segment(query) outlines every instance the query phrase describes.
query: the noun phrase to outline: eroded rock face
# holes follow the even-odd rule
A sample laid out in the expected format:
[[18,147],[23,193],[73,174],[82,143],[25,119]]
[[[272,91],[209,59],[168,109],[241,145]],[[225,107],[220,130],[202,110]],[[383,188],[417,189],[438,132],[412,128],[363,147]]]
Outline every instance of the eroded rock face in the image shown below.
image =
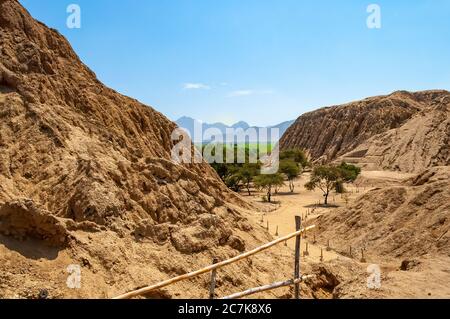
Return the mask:
[[412,173],[416,173],[430,167],[450,165],[450,93],[442,93],[441,97],[429,102],[429,106],[422,110],[401,126],[374,136],[360,145],[354,150],[339,157],[337,161],[344,161],[356,164],[367,170],[392,170]]
[[450,168],[447,166],[428,169],[407,181],[400,186],[376,188],[359,197],[355,202],[345,208],[341,208],[320,217],[317,221],[317,237],[319,242],[326,243],[326,239],[333,238],[333,244],[337,251],[344,252],[351,246],[356,251],[364,248],[369,256],[383,260],[402,258],[418,258],[427,254],[434,256],[447,256],[450,252],[450,234],[448,230],[450,223],[450,192]]
[[3,204],[0,208],[0,234],[13,237],[19,240],[23,240],[27,238],[39,239],[53,246],[63,247],[67,243],[69,234],[63,222],[48,212],[44,211],[39,208],[30,200],[18,200]]
[[[14,0],[0,0],[0,116],[0,203],[20,198],[29,198],[49,214],[72,220],[78,223],[91,222],[123,234],[138,234],[160,243],[169,242],[171,237],[175,248],[180,251],[201,251],[222,243],[226,233],[229,238],[237,214],[216,214],[218,208],[227,206],[230,202],[244,206],[248,205],[224,186],[207,163],[178,165],[171,160],[171,150],[174,145],[171,135],[176,126],[157,111],[106,87],[98,81],[94,73],[80,61],[66,40],[57,32],[37,22]],[[203,222],[205,215],[214,220],[214,225]],[[165,234],[164,229],[178,229],[172,234]],[[203,243],[194,244],[197,239]]]
[[[66,40],[57,32],[34,20],[17,0],[0,0],[0,298],[32,298],[45,288],[51,298],[110,298],[133,289],[207,266],[216,258],[223,260],[234,256],[248,247],[256,247],[273,239],[268,233],[252,222],[246,208],[254,208],[229,190],[207,163],[179,165],[170,158],[174,143],[170,137],[176,125],[155,110],[104,86],[78,58]],[[223,296],[259,284],[262,278],[269,283],[291,275],[290,253],[285,256],[289,262],[280,263],[282,248],[263,256],[255,256],[250,263],[231,264],[227,269],[227,278],[217,290]],[[201,276],[146,297],[185,298],[208,297],[208,285]],[[80,265],[83,276],[81,289],[70,289],[66,286],[68,265]],[[271,261],[277,264],[277,273],[273,273]],[[273,291],[270,296],[285,292]]]
[[[428,91],[412,93],[400,91],[387,96],[375,97],[339,106],[325,108],[302,115],[288,130],[281,139],[280,144],[282,149],[297,147],[303,148],[308,151],[312,159],[319,162],[330,162],[346,154],[347,160],[372,155],[367,153],[370,147],[359,147],[372,138],[379,142],[378,135],[398,129],[411,120],[414,116],[431,108],[446,110],[448,102],[449,93],[445,91]],[[389,145],[383,144],[384,150],[377,156],[390,155],[395,159],[399,156],[393,152],[389,153]],[[379,166],[388,166],[387,161]],[[441,111],[448,117],[448,112]],[[427,167],[422,166],[417,169],[423,169]],[[423,162],[427,162],[426,158]]]

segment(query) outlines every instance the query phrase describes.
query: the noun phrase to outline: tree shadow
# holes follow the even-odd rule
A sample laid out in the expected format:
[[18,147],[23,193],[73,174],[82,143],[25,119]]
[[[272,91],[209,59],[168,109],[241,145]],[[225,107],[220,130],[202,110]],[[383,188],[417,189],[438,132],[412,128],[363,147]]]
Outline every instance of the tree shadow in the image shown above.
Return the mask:
[[281,203],[281,201],[273,200],[271,202],[262,200],[259,200],[256,202],[261,203],[274,206],[282,204]]
[[300,195],[300,193],[298,192],[277,192],[279,193],[275,194],[276,197],[276,195],[283,196],[289,196]]
[[342,206],[335,204],[329,204],[327,205],[323,204],[317,205],[319,204],[312,204],[303,206],[305,208],[338,208],[342,207]]
[[0,234],[0,245],[4,246],[8,249],[16,252],[28,259],[39,260],[39,259],[54,260],[57,258],[59,253],[62,249],[59,247],[52,247],[48,245],[45,241],[39,239],[29,238],[23,241],[19,240],[6,236]]
[[7,86],[3,85],[0,84],[0,93],[2,94],[6,94],[16,92],[15,90]]

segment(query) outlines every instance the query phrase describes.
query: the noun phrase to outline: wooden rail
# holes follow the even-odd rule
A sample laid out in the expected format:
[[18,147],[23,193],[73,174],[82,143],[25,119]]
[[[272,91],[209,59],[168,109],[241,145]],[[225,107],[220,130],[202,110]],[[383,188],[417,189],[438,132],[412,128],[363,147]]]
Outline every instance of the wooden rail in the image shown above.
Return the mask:
[[301,278],[288,280],[286,281],[274,283],[267,285],[255,288],[249,289],[245,291],[233,294],[229,296],[222,298],[223,299],[238,299],[251,295],[258,293],[275,289],[288,286],[297,285],[306,280],[315,277],[314,275],[305,275],[301,277]]
[[185,274],[166,280],[156,284],[135,290],[113,298],[114,299],[130,299],[135,297],[144,295],[154,290],[162,288],[178,282],[180,281],[189,279],[200,275],[223,267],[249,257],[266,250],[276,245],[284,242],[294,237],[300,236],[305,232],[315,228],[315,225],[312,225],[273,241],[242,254],[232,258],[209,266],[190,273]]

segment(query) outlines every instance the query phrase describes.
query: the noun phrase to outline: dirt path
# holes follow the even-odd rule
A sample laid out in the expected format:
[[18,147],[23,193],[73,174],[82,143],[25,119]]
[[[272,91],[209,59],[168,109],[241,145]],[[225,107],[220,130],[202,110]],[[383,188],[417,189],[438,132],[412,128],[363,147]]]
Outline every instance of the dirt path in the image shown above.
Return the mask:
[[[314,263],[321,262],[321,249],[323,253],[323,262],[332,262],[335,272],[344,278],[344,284],[339,291],[342,296],[353,298],[434,298],[448,298],[450,292],[447,284],[449,279],[448,264],[448,257],[430,255],[421,257],[419,266],[410,271],[400,271],[401,259],[393,260],[375,254],[366,257],[368,262],[360,262],[361,255],[360,251],[353,251],[353,258],[351,259],[333,250],[333,238],[330,239],[331,250],[327,250],[325,245],[314,244],[314,231],[301,241],[302,261]],[[323,195],[320,190],[309,191],[304,188],[304,184],[309,180],[309,174],[305,174],[295,182],[295,191],[292,195],[287,186],[280,189],[279,194],[273,197],[275,204],[263,204],[271,212],[263,213],[253,213],[253,219],[264,228],[269,222],[269,232],[275,237],[281,237],[295,231],[295,216],[302,216],[309,225],[314,224],[319,225],[315,220],[318,216],[326,214],[340,207],[345,207],[358,197],[375,188],[400,185],[414,175],[395,172],[368,171],[362,173],[357,185],[359,185],[358,189],[353,185],[346,185],[348,198],[332,193],[329,198],[329,207],[324,207],[318,203],[323,204]],[[380,266],[382,277],[382,288],[373,290],[367,287],[367,268],[372,262]],[[266,194],[254,192],[250,199],[262,205],[262,198]],[[287,244],[290,249],[294,251],[295,240],[291,239]],[[309,257],[302,256],[308,242]],[[275,236],[278,229],[278,236]]]
[[[254,216],[256,221],[266,227],[269,221],[269,232],[276,237],[281,237],[290,233],[295,232],[295,216],[301,216],[303,220],[313,224],[314,219],[323,214],[338,207],[346,207],[346,201],[345,197],[334,193],[329,196],[329,209],[318,205],[324,203],[323,193],[319,190],[313,191],[309,191],[304,188],[305,183],[309,180],[309,174],[305,174],[295,181],[295,189],[294,193],[290,193],[288,186],[284,186],[279,190],[278,195],[274,195],[273,201],[279,205],[279,208],[267,213],[260,213]],[[322,246],[314,243],[314,232],[311,232],[306,238],[302,239],[301,246],[302,257],[308,243],[309,256],[306,259],[316,262],[320,261],[321,254],[323,251],[323,260],[326,261],[343,257],[332,250],[327,250],[326,246]],[[362,188],[357,190],[355,186],[347,185],[346,188],[349,193],[345,196],[348,196],[347,201],[351,201],[365,192],[369,188]],[[252,201],[261,202],[263,193],[254,192],[251,197]],[[294,250],[295,240],[291,240],[286,244]],[[276,236],[277,232],[278,227],[278,236]],[[332,249],[332,241],[330,245]]]

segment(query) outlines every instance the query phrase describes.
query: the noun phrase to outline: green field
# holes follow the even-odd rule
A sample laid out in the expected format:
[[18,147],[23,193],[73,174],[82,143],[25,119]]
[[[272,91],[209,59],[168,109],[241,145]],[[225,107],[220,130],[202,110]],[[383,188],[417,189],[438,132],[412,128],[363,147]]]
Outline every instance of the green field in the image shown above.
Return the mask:
[[[271,152],[274,147],[277,144],[272,142],[262,143],[255,142],[253,143],[240,143],[234,144],[235,147],[239,149],[247,148],[250,152],[258,151],[258,149],[266,147],[268,152]],[[195,143],[195,145],[200,151],[203,147],[204,146],[209,145],[209,143]],[[219,147],[224,144],[218,143],[214,147]]]

